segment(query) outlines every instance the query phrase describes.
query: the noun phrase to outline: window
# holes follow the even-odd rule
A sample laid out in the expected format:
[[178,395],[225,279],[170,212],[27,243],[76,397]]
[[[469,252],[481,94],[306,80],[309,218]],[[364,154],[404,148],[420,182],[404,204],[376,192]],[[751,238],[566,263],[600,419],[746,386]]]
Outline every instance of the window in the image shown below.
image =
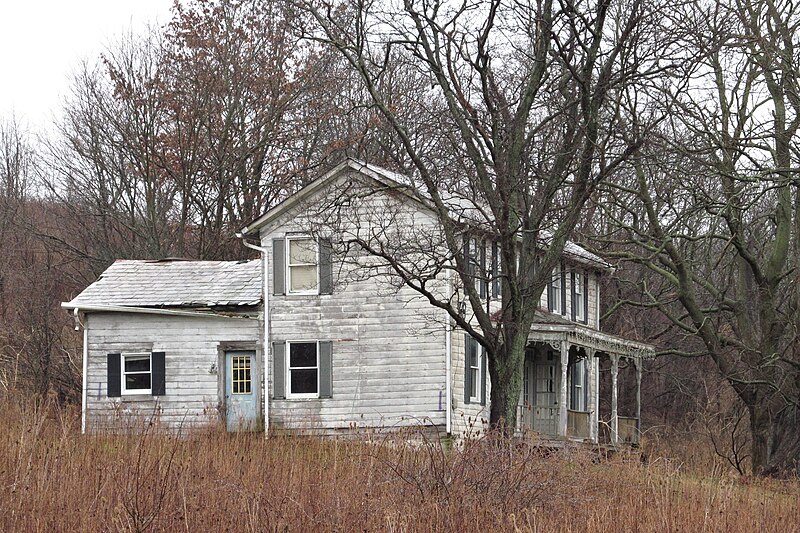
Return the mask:
[[470,238],[468,242],[469,247],[468,254],[468,270],[469,274],[473,279],[475,289],[480,295],[481,287],[480,261],[478,239]]
[[481,380],[481,359],[483,355],[483,347],[476,343],[476,345],[469,351],[468,372],[470,372],[470,380],[469,378],[470,389],[469,394],[471,402],[480,402],[481,398],[480,397],[481,392],[480,388]]
[[586,376],[588,367],[585,359],[578,359],[570,368],[571,374],[570,409],[577,411],[586,411]]
[[585,291],[583,274],[579,272],[573,272],[572,280],[573,284],[573,299],[572,303],[574,311],[574,319],[580,321],[585,321],[584,291]]
[[478,403],[482,405],[486,404],[487,373],[485,356],[482,346],[471,336],[465,332],[464,398],[464,404]]
[[318,287],[317,270],[318,261],[316,244],[313,239],[305,237],[287,239],[288,255],[287,267],[290,293],[309,293],[316,292]]
[[491,273],[492,282],[491,291],[491,296],[498,299],[502,297],[501,290],[502,285],[501,280],[502,273],[500,252],[499,247],[497,242],[492,242]]
[[252,390],[251,369],[251,357],[247,355],[245,356],[233,356],[231,360],[231,389],[233,394],[251,394]]
[[122,370],[121,390],[122,394],[151,394],[152,388],[151,353],[130,353],[128,354],[121,354]]
[[563,314],[564,310],[562,298],[562,274],[560,266],[553,269],[551,280],[548,289],[548,306],[550,311],[559,314]]
[[288,392],[290,397],[317,397],[319,390],[319,369],[318,346],[316,342],[291,342],[289,345],[289,359],[287,367],[288,375]]

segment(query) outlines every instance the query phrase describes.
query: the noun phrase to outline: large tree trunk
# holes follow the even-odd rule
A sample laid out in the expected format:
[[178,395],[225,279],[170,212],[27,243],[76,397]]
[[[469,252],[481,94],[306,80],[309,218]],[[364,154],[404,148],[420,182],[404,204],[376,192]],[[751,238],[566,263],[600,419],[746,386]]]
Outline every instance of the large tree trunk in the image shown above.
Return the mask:
[[753,474],[779,477],[796,474],[800,465],[800,434],[797,430],[800,425],[800,411],[793,405],[784,405],[782,410],[776,415],[772,414],[774,402],[769,402],[766,398],[755,395],[756,400],[747,406],[749,411],[752,440],[751,449]]
[[492,383],[490,398],[490,427],[507,435],[512,435],[516,426],[517,407],[519,400],[522,386],[525,352],[527,341],[527,335],[516,335],[512,342],[501,344],[495,357],[489,357],[489,375]]

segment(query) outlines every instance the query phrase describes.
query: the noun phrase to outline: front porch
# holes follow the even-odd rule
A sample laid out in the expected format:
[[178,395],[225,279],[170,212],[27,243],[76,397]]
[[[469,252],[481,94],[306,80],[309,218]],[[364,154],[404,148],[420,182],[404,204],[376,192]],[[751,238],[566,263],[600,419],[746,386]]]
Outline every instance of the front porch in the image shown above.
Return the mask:
[[[517,431],[518,435],[535,434],[543,440],[570,440],[609,444],[614,446],[638,444],[640,434],[642,361],[654,355],[654,348],[650,345],[603,333],[576,323],[561,321],[553,323],[537,323],[531,330],[523,375],[523,388],[517,408]],[[620,409],[620,386],[621,368],[628,374],[632,373],[625,385],[634,391],[622,390],[633,394],[632,404]],[[601,396],[601,389],[610,396],[610,400]],[[606,412],[601,415],[601,405],[606,406]],[[602,378],[609,382],[604,388]]]

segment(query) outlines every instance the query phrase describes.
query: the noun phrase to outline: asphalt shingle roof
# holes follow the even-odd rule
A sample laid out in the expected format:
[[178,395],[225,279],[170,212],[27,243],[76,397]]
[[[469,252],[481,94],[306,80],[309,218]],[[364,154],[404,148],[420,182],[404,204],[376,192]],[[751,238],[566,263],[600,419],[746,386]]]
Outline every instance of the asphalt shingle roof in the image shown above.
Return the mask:
[[261,261],[196,261],[174,260],[151,261],[141,260],[117,260],[93,283],[64,307],[77,307],[94,305],[140,307],[188,307],[255,306],[261,303]]

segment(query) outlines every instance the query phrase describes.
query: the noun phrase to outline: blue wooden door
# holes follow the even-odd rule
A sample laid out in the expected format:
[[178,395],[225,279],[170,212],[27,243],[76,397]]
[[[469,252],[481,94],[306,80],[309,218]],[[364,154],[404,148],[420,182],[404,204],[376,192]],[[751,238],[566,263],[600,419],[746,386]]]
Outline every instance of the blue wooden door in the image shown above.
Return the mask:
[[257,429],[257,384],[255,366],[255,353],[251,351],[228,351],[225,355],[226,370],[225,375],[225,400],[226,426],[228,431],[245,431]]

